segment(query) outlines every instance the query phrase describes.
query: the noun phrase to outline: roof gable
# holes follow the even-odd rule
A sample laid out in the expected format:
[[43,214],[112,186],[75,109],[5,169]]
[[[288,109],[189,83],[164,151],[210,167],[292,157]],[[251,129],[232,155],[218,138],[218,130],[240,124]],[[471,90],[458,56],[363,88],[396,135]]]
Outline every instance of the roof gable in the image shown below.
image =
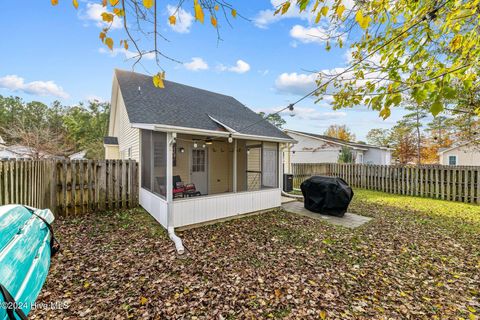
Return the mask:
[[116,70],[115,73],[129,118],[131,123],[166,125],[198,129],[218,131],[230,131],[230,129],[242,134],[254,135],[287,139],[291,139],[289,136],[267,121],[263,121],[260,116],[232,97],[225,95],[165,80],[164,82],[165,88],[161,89],[154,87],[150,76],[127,71]]
[[365,150],[369,148],[373,148],[387,150],[391,149],[387,147],[377,146],[367,144],[351,142],[332,137],[324,135],[315,134],[292,130],[286,130],[286,132],[289,132],[294,134],[298,134],[315,138],[330,142],[336,144],[344,146],[347,146],[356,149],[361,149]]

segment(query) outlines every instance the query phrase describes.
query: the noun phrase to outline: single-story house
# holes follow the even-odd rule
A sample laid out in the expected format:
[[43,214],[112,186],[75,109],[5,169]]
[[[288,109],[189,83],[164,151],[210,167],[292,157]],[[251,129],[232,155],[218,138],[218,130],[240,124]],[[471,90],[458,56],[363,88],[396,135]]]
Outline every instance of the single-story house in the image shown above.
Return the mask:
[[355,164],[370,164],[387,165],[391,164],[391,149],[387,147],[377,146],[361,143],[350,142],[328,136],[291,130],[285,130],[286,133],[297,142],[286,150],[285,155],[285,163],[288,167],[294,163],[338,163],[340,154],[345,147],[351,150]]
[[443,165],[450,165],[473,166],[480,166],[480,141],[471,142],[462,143],[448,148],[441,149],[438,154],[439,154],[439,163]]
[[[154,218],[166,228],[181,227],[281,206],[282,173],[282,150],[294,140],[232,97],[169,81],[164,81],[165,89],[153,87],[152,77],[134,72],[115,70],[113,81],[108,137],[104,139],[106,159],[133,159],[138,161],[140,166],[140,187],[139,202]],[[187,184],[194,184],[194,190]]]

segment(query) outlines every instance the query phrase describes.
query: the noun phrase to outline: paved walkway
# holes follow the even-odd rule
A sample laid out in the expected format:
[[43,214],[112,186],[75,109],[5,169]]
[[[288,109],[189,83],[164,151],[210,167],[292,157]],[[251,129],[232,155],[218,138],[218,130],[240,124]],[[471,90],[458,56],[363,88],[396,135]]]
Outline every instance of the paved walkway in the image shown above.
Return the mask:
[[351,213],[345,213],[344,217],[338,217],[327,215],[320,214],[312,212],[304,208],[303,202],[295,201],[295,202],[282,203],[282,208],[287,211],[293,213],[299,214],[305,216],[315,219],[323,220],[329,223],[349,228],[356,228],[362,225],[371,220],[371,217],[366,217]]
[[297,201],[296,199],[288,197],[282,195],[281,202],[282,204],[292,202]]

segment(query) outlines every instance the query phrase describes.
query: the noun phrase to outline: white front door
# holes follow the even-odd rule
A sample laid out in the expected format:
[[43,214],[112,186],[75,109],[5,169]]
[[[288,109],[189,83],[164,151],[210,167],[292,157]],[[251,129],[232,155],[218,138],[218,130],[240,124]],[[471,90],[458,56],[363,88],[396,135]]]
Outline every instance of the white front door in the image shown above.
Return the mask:
[[195,184],[196,190],[200,192],[204,195],[208,194],[208,168],[207,149],[203,148],[192,148],[191,157],[190,175],[191,173],[190,181]]

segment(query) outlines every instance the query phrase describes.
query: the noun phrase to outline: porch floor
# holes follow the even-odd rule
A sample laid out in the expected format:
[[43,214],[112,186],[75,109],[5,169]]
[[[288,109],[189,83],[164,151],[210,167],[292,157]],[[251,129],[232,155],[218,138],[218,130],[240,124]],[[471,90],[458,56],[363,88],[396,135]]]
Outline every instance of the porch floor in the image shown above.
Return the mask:
[[294,201],[292,202],[282,203],[282,208],[286,211],[319,220],[323,220],[329,223],[349,228],[356,228],[370,221],[372,218],[359,215],[351,213],[345,213],[344,217],[338,217],[327,215],[320,214],[312,212],[304,208],[303,202],[298,201]]

